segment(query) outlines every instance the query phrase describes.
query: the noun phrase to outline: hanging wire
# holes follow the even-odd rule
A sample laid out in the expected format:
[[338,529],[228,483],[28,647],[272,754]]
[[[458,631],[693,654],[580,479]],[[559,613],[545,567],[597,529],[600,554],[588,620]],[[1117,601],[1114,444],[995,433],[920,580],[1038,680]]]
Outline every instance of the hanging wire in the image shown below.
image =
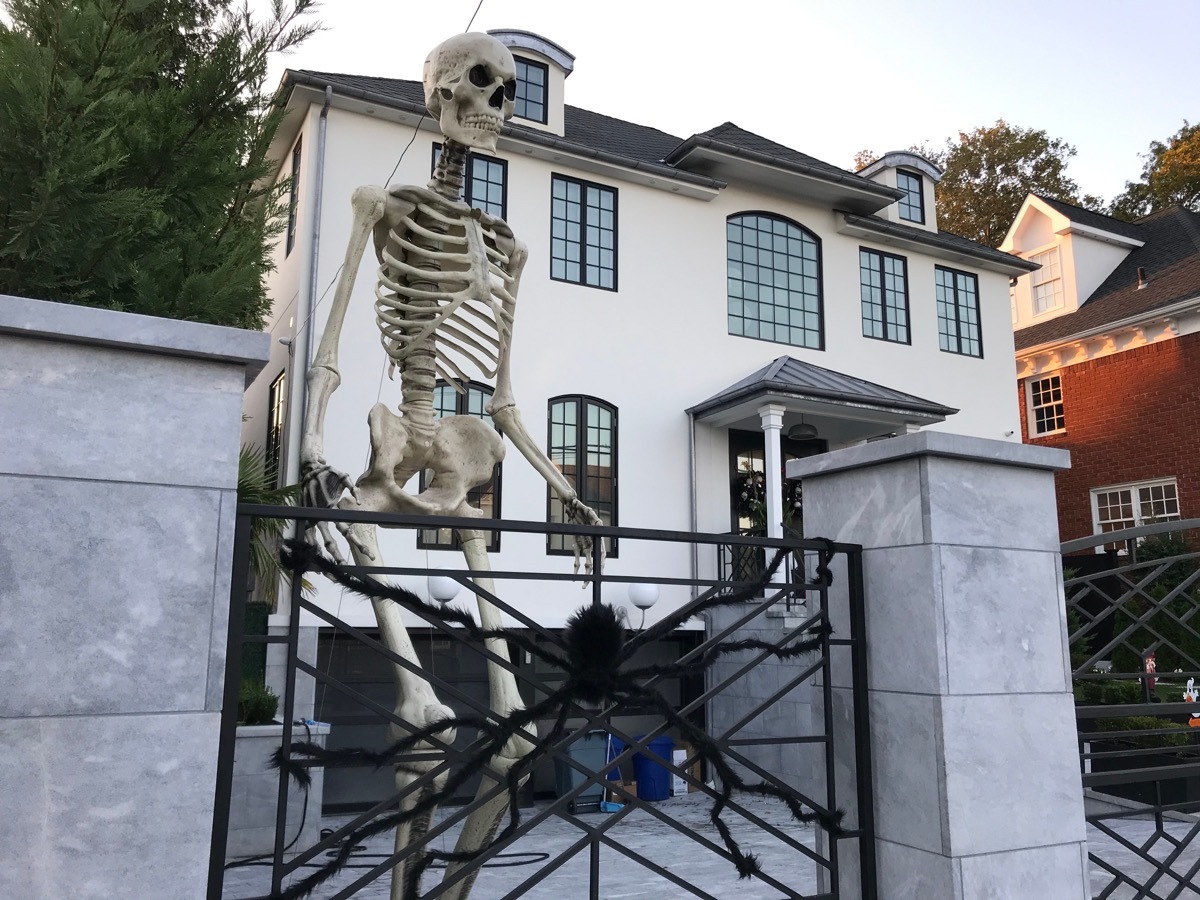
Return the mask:
[[469,32],[472,25],[482,5],[483,0],[479,0],[475,10],[470,19],[464,32]]

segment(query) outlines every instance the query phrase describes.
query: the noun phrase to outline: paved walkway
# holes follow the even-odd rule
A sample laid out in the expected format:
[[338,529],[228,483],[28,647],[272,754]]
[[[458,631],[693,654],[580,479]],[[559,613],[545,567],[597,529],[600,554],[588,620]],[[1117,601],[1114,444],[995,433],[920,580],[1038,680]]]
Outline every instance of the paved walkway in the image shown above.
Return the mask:
[[[616,823],[609,832],[621,845],[669,870],[718,900],[773,900],[810,895],[816,891],[816,865],[801,852],[738,815],[727,813],[727,820],[742,848],[757,854],[765,874],[785,885],[786,889],[758,880],[738,880],[731,863],[702,844],[679,833],[643,810],[636,810]],[[576,900],[587,896],[589,857],[586,847],[555,869],[557,858],[583,837],[580,829],[570,821],[552,816],[480,873],[471,900],[499,900],[510,896],[541,900]],[[612,848],[601,849],[601,899],[606,900],[655,900],[692,896],[689,892]],[[671,798],[655,806],[709,842],[721,842],[708,817],[709,803],[703,794]],[[355,858],[356,869],[343,873],[313,894],[314,900],[332,897],[380,861],[391,848],[390,834],[370,840]],[[224,900],[247,900],[267,896],[271,873],[267,866],[233,868],[226,873]],[[1123,872],[1149,874],[1149,866],[1119,841],[1089,826],[1089,849]],[[813,829],[793,823],[781,805],[757,797],[742,801],[750,811],[806,847],[813,848]],[[1153,833],[1153,822],[1129,818],[1110,822],[1122,839],[1141,847]],[[1154,887],[1156,896],[1174,896],[1182,900],[1200,900],[1200,882],[1194,874],[1179,894],[1171,894],[1181,883],[1167,876]],[[1184,880],[1193,866],[1200,866],[1200,837],[1197,833],[1172,866]],[[355,900],[388,900],[390,882],[386,875],[355,893]],[[1093,863],[1092,894],[1099,897],[1112,876]],[[1196,827],[1195,823],[1167,822],[1167,831],[1182,843]],[[1159,859],[1176,850],[1170,842],[1160,838],[1150,852]],[[609,818],[608,814],[586,813],[578,817],[585,826],[598,826]],[[1128,900],[1138,895],[1134,889],[1122,886],[1108,896],[1109,900]],[[431,870],[424,882],[426,891],[437,882],[440,870]],[[327,827],[338,827],[349,819],[331,816],[322,823]],[[444,847],[451,850],[458,828],[448,831]],[[524,810],[526,817],[538,811]]]
[[[814,893],[816,884],[815,864],[792,847],[731,811],[724,815],[741,847],[758,855],[764,873],[791,888],[791,893],[758,880],[739,880],[730,862],[639,808],[623,818],[610,831],[615,842],[673,872],[719,900],[777,900]],[[538,900],[576,900],[587,896],[589,854],[586,847],[553,871],[545,871],[583,835],[579,828],[566,819],[552,817],[510,847],[497,865],[489,865],[479,874],[471,900],[499,900],[533,877],[537,883],[520,896]],[[692,896],[684,889],[615,850],[603,846],[600,861],[602,876],[600,896],[606,900],[652,900]],[[708,818],[710,804],[703,794],[692,794],[661,801],[655,806],[709,842],[720,843],[720,838]],[[271,881],[268,867],[244,867],[227,871],[224,900],[246,900],[266,895]],[[741,802],[753,813],[810,849],[813,845],[813,829],[793,822],[781,805],[756,797]],[[313,894],[314,898],[330,898],[365,872],[361,869],[343,873]],[[389,881],[386,876],[355,894],[355,900],[388,900]],[[355,864],[367,864],[370,855],[390,852],[392,838],[389,834],[369,841]],[[582,813],[578,818],[585,826],[598,826],[610,818],[606,813]],[[425,890],[436,883],[440,869],[426,875]],[[448,831],[444,847],[451,850],[458,828]],[[324,825],[334,828],[348,820],[344,817],[326,819]],[[523,818],[536,811],[524,810]]]

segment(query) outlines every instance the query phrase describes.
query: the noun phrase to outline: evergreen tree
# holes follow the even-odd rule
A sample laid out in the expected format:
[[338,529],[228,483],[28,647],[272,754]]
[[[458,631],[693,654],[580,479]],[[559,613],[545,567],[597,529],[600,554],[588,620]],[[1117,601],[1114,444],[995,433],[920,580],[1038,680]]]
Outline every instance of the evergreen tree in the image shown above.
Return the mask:
[[320,26],[305,20],[316,0],[274,0],[270,15],[262,22],[231,0],[2,0],[12,23],[0,29],[0,293],[257,329],[269,308],[262,278],[269,269],[271,239],[281,231],[287,184],[272,185],[268,148],[282,116],[265,87],[268,54],[296,46]]

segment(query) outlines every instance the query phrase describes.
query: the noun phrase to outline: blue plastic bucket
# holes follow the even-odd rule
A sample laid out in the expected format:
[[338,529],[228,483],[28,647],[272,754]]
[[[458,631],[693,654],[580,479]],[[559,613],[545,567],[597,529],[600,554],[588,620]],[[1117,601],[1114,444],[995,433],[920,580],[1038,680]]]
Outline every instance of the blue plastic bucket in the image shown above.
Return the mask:
[[[670,772],[660,764],[638,753],[634,756],[633,763],[637,786],[637,795],[640,800],[657,801],[666,799],[670,796],[671,780]],[[647,744],[647,750],[666,760],[671,760],[675,742],[671,738],[663,736],[654,739]],[[637,740],[641,741],[641,736],[637,736]]]

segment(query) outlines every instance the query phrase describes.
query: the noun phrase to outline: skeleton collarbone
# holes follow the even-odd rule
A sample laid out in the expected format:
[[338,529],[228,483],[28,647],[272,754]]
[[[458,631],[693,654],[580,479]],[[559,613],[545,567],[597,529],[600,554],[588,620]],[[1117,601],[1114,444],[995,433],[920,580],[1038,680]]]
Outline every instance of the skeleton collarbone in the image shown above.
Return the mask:
[[[434,371],[461,392],[472,371],[492,379],[511,336],[514,276],[511,260],[514,243],[504,220],[474,211],[463,203],[450,201],[431,190],[408,185],[390,191],[406,211],[397,221],[390,222],[386,239],[379,242],[375,308],[382,341],[393,366],[406,373],[433,378]],[[426,372],[412,372],[414,366]]]

